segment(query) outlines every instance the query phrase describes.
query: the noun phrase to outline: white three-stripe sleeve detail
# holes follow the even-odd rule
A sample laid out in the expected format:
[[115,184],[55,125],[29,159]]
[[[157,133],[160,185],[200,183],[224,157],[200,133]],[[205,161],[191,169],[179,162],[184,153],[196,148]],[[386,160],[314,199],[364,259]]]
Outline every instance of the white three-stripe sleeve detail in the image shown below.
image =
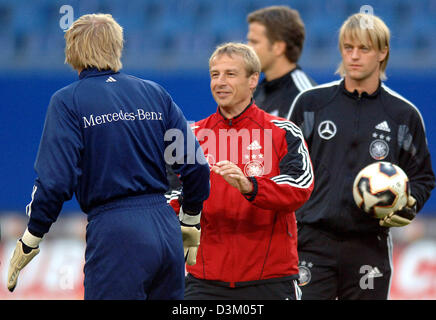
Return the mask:
[[290,120],[291,116],[296,104],[299,99],[301,95],[309,91],[320,88],[330,87],[336,85],[337,85],[343,80],[341,79],[342,80],[337,80],[327,83],[315,86],[308,88],[305,90],[300,92],[295,98],[289,110],[288,114],[286,118],[289,120]]
[[388,87],[384,84],[382,84],[382,87],[390,94],[405,102],[415,109],[417,112],[420,118],[424,131],[425,133],[425,126],[423,118],[418,108],[411,102],[393,90]]
[[171,194],[165,194],[165,197],[168,203],[172,200],[177,199],[178,199],[181,194],[181,191],[177,190],[172,190]]
[[26,212],[27,216],[29,216],[30,218],[32,207],[32,206],[34,199],[35,194],[37,190],[37,186],[35,185],[34,184],[33,189],[31,195],[31,201],[26,207]]
[[389,264],[391,271],[389,280],[388,293],[386,299],[389,300],[391,287],[392,277],[394,271],[393,260],[393,243],[391,231],[389,231],[387,239],[387,243],[388,253]]
[[313,87],[313,86],[309,80],[307,76],[304,72],[300,70],[296,70],[294,73],[296,76],[300,81],[303,85],[303,89],[305,90],[310,88]]
[[297,88],[300,92],[305,90],[305,89],[304,85],[303,85],[298,77],[295,72],[291,74],[293,80]]
[[304,142],[304,139],[300,129],[296,125],[289,121],[275,120],[271,120],[276,126],[289,132],[295,137],[300,139],[300,145],[297,152],[301,155],[302,159],[302,168],[303,173],[299,177],[295,178],[289,175],[283,174],[271,178],[271,180],[278,184],[287,184],[294,187],[301,188],[306,188],[310,187],[313,181],[313,169],[310,160],[309,153]]

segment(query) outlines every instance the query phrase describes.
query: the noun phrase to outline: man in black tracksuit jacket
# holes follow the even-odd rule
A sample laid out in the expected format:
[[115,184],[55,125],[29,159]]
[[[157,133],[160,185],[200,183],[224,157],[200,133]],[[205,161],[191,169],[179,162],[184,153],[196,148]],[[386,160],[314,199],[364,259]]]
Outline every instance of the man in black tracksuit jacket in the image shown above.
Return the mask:
[[251,12],[247,17],[249,27],[247,38],[248,45],[252,46],[256,52],[261,62],[261,67],[265,78],[259,83],[253,96],[257,105],[263,110],[273,115],[285,118],[296,96],[301,92],[312,87],[316,84],[313,79],[306,74],[298,64],[299,59],[301,55],[305,38],[305,29],[304,24],[298,12],[286,6],[271,6]]
[[309,147],[316,171],[315,190],[308,204],[300,211],[299,220],[302,224],[322,224],[324,228],[333,232],[346,233],[375,233],[388,230],[379,225],[378,221],[365,214],[354,203],[352,192],[354,179],[359,171],[367,165],[378,160],[394,163],[403,169],[410,179],[411,194],[417,201],[417,211],[419,211],[429,197],[434,184],[434,176],[427,146],[423,120],[417,108],[385,85],[381,84],[373,94],[364,93],[360,96],[355,92],[349,92],[344,86],[344,79],[313,88],[298,97],[293,107],[291,118],[302,130]]
[[[409,210],[408,223],[423,206],[435,185],[435,180],[426,138],[424,122],[418,108],[382,83],[384,69],[378,70],[370,80],[359,78],[366,66],[371,64],[372,58],[386,51],[365,45],[363,40],[350,36],[353,22],[352,16],[341,29],[340,44],[343,61],[341,73],[346,78],[309,89],[297,96],[287,117],[301,128],[308,146],[315,172],[315,188],[309,201],[297,212],[298,228],[298,244],[300,271],[300,284],[304,299],[386,299],[389,294],[392,266],[392,244],[389,227],[394,226],[389,217],[382,221],[373,218],[357,207],[353,200],[352,189],[354,180],[359,171],[371,163],[378,161],[386,161],[397,165],[405,171],[410,181],[411,195],[416,201],[416,207],[403,209]],[[361,17],[355,14],[354,29]],[[359,90],[359,85],[365,88],[373,86],[371,90]]]
[[296,65],[295,68],[285,74],[285,75],[273,80],[269,81],[265,78],[260,82],[254,94],[254,98],[261,108],[270,114],[282,117],[286,117],[294,99],[299,93],[312,87],[316,84],[313,79],[308,76],[301,68],[300,66]]

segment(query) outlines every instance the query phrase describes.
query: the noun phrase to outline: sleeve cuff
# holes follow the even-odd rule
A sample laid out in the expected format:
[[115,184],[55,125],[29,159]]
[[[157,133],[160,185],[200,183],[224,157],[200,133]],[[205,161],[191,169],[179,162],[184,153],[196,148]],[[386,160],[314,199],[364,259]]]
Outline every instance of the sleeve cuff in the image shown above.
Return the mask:
[[251,193],[243,194],[243,195],[247,200],[251,202],[254,201],[255,198],[258,192],[258,186],[256,178],[253,176],[251,176],[247,178],[252,182],[253,186],[253,189]]
[[180,207],[179,216],[179,220],[182,225],[189,226],[194,226],[200,223],[201,213],[201,211],[197,213],[190,213],[184,212],[183,207],[183,206]]
[[33,248],[37,248],[42,239],[42,237],[38,237],[34,235],[26,228],[26,229],[21,239],[23,243],[29,247]]
[[196,202],[189,203],[191,202],[187,202],[182,198],[181,202],[179,197],[179,202],[180,200],[181,204],[185,210],[185,212],[194,213],[198,213],[201,211],[202,211],[203,206],[203,202],[195,203]]

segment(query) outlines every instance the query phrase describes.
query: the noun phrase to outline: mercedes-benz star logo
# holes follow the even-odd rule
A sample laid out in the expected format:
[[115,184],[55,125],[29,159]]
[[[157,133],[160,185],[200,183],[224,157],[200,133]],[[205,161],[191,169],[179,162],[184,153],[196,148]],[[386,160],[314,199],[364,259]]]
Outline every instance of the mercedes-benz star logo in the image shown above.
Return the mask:
[[318,132],[320,137],[324,139],[328,140],[335,136],[335,135],[337,131],[336,125],[331,121],[330,120],[326,120],[322,122],[321,122],[318,128]]

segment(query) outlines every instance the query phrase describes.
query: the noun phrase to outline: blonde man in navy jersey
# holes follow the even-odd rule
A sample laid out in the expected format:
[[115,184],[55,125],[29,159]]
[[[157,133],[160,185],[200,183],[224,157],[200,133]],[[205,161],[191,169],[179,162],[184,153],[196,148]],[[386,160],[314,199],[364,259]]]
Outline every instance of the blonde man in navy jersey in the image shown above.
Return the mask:
[[[123,47],[123,28],[108,14],[87,14],[76,20],[65,34],[66,43],[65,60],[78,74],[78,80],[54,93],[48,106],[44,128],[35,163],[36,178],[30,202],[26,209],[29,219],[22,238],[18,240],[9,265],[7,287],[12,292],[16,287],[20,271],[40,252],[39,245],[59,215],[63,204],[75,195],[83,212],[87,215],[85,263],[84,268],[84,298],[92,300],[110,299],[114,300],[183,299],[185,260],[190,264],[195,264],[194,253],[199,244],[199,233],[195,226],[200,220],[202,205],[209,195],[209,181],[210,171],[199,144],[193,135],[182,112],[165,89],[154,82],[137,78],[122,72],[121,54]],[[183,200],[181,213],[178,218],[167,204],[164,194],[168,187],[166,164],[170,165],[175,172],[181,175]],[[167,154],[167,148],[172,145],[165,134],[170,131],[181,133],[184,139],[175,163]],[[187,148],[188,140],[193,143],[192,153]]]

